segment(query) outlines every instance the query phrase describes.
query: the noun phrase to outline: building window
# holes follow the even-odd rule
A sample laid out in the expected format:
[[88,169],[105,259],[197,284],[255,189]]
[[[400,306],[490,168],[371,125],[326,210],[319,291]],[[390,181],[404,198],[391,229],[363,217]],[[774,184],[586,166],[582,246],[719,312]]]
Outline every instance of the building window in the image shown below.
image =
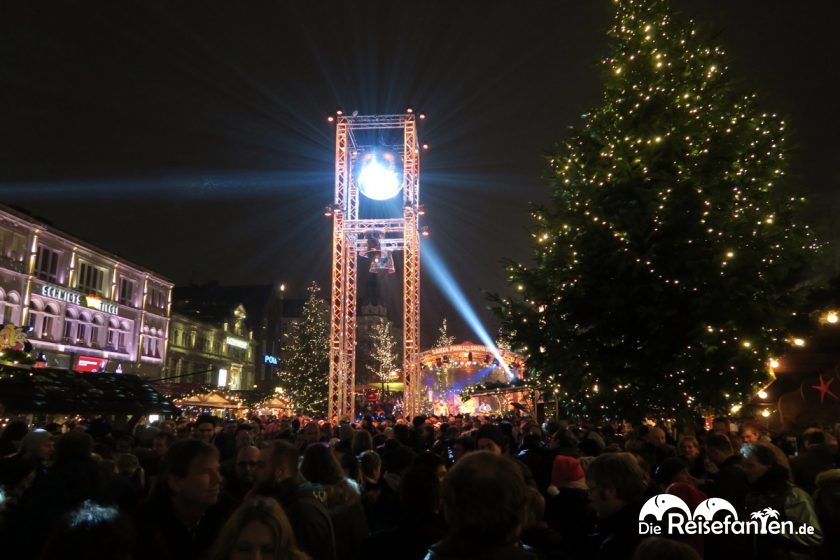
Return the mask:
[[57,283],[58,277],[58,269],[59,253],[44,246],[39,246],[36,268],[36,276],[41,279],[53,283]]
[[54,329],[57,322],[59,310],[53,305],[51,304],[46,306],[42,321],[41,330],[41,338],[50,341],[54,340],[55,334]]
[[134,300],[135,282],[127,278],[121,278],[120,280],[119,295],[118,302],[123,305],[130,306],[134,306]]
[[103,268],[97,267],[84,262],[80,262],[78,272],[78,277],[77,286],[79,290],[89,294],[104,296],[104,288],[106,272]]
[[102,342],[100,339],[100,337],[103,331],[104,323],[104,319],[101,315],[97,315],[93,318],[93,322],[90,326],[90,345],[97,348],[101,346]]

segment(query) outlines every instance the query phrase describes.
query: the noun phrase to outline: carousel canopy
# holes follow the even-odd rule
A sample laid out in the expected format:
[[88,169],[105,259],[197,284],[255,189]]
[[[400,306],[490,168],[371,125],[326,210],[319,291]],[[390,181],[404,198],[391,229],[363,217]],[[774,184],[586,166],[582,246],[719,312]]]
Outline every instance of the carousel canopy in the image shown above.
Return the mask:
[[127,374],[99,373],[84,373],[52,368],[34,368],[30,369],[2,366],[0,370],[0,406],[5,412],[22,413],[99,414],[178,414],[177,410],[170,401],[157,392],[152,386],[139,376]]

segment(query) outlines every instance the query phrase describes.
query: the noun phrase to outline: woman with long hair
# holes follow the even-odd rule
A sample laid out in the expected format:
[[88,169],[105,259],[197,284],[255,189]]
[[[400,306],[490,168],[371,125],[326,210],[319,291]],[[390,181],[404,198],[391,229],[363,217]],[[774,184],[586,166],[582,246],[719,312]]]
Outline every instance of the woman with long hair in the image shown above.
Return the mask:
[[287,516],[281,507],[274,499],[262,497],[246,501],[233,513],[219,534],[210,557],[213,560],[250,560],[254,558],[260,558],[276,560],[309,560],[309,556],[302,552],[296,545],[294,534]]

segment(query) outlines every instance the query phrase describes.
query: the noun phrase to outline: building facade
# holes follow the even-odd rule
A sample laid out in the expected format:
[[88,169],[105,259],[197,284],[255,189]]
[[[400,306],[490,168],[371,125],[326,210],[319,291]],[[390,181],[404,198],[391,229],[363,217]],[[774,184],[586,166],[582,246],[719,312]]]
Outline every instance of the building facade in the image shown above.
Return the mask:
[[201,383],[236,390],[249,390],[255,388],[254,368],[255,354],[258,345],[253,338],[253,332],[245,327],[246,312],[243,306],[239,305],[233,309],[230,319],[219,325],[199,320],[194,317],[174,312],[171,319],[169,352],[167,360],[166,378],[172,382]]
[[48,366],[79,370],[135,373],[148,377],[160,377],[166,359],[172,284],[168,279],[73,237],[11,208],[0,206],[0,323],[30,327],[29,339],[36,354],[43,354]]

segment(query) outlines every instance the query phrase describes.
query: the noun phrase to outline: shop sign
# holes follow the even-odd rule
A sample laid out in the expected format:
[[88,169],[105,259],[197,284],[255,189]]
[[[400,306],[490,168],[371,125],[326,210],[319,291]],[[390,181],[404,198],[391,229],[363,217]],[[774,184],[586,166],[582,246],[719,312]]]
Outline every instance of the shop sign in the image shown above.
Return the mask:
[[99,297],[94,295],[83,296],[82,294],[44,283],[41,289],[41,294],[47,297],[78,305],[83,305],[89,308],[112,314],[118,314],[119,309],[117,305],[103,300]]
[[248,349],[249,345],[248,341],[246,341],[236,338],[228,336],[225,341],[227,345],[242,349]]
[[99,372],[104,371],[108,360],[101,358],[90,356],[78,356],[74,370],[80,372]]
[[278,365],[279,362],[277,357],[269,355],[265,355],[264,358],[264,363],[267,364],[274,365]]

